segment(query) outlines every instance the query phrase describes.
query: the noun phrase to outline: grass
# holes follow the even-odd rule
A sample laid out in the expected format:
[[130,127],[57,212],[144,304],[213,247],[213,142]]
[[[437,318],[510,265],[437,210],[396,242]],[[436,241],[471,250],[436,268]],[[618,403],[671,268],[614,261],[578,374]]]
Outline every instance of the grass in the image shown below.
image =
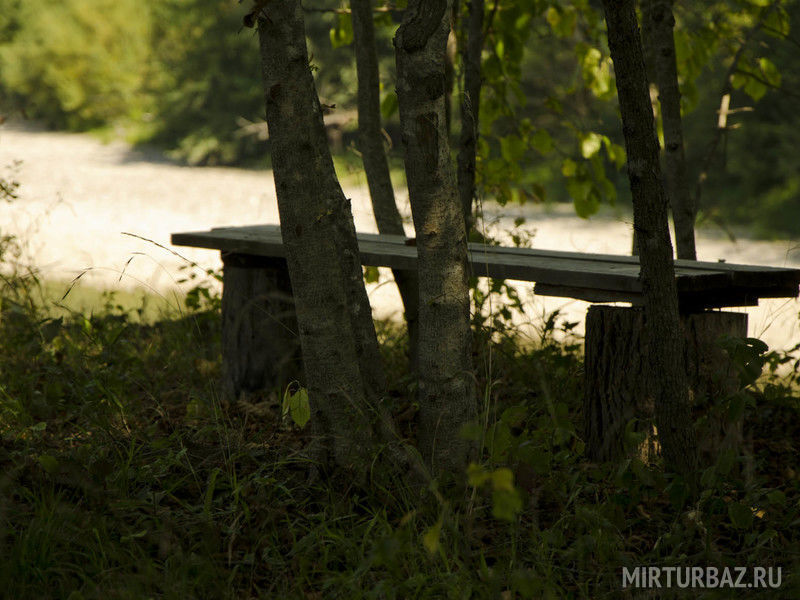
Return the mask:
[[73,315],[88,315],[112,312],[123,314],[131,321],[143,323],[153,323],[160,320],[180,318],[183,296],[177,292],[160,295],[141,289],[131,289],[121,288],[110,290],[79,282],[54,280],[41,282],[41,297],[37,301],[49,317],[67,317]]
[[[298,598],[625,598],[657,596],[621,592],[621,568],[643,565],[781,566],[781,590],[735,590],[738,597],[787,598],[800,596],[800,485],[797,442],[800,427],[795,368],[786,379],[770,376],[770,365],[792,357],[763,355],[764,376],[741,391],[748,443],[735,456],[725,456],[704,472],[702,497],[689,505],[680,483],[634,457],[616,465],[587,462],[580,433],[582,388],[580,340],[553,341],[554,330],[565,325],[555,316],[542,326],[542,337],[534,347],[522,348],[518,337],[498,320],[490,336],[484,321],[476,322],[475,351],[478,362],[483,418],[464,434],[486,441],[479,463],[455,475],[462,485],[436,492],[406,488],[389,474],[370,470],[362,487],[336,474],[311,481],[303,448],[308,436],[280,414],[278,389],[250,403],[226,401],[220,396],[219,299],[207,289],[172,312],[142,318],[139,308],[154,304],[144,296],[107,295],[84,288],[67,310],[51,303],[63,286],[9,276],[0,289],[0,586],[7,598]],[[403,371],[402,334],[393,323],[377,323],[394,397],[413,402],[413,383]],[[693,590],[682,597],[730,598],[729,590]],[[743,465],[750,464],[754,474],[743,477]]]

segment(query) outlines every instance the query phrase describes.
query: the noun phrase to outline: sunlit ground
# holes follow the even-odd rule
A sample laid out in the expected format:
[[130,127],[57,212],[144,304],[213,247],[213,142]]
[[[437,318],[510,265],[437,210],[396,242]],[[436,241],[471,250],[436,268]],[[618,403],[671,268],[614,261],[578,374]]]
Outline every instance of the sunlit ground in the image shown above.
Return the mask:
[[[80,289],[91,286],[122,290],[125,303],[136,304],[138,296],[129,294],[130,290],[143,287],[162,299],[147,305],[148,314],[180,305],[172,290],[193,270],[200,276],[203,269],[221,267],[217,251],[170,247],[170,233],[221,226],[279,222],[271,172],[226,168],[203,168],[179,166],[156,156],[135,151],[122,142],[104,144],[91,136],[40,131],[27,124],[6,124],[0,128],[0,168],[21,160],[14,177],[21,183],[19,200],[3,208],[0,231],[17,235],[23,241],[25,261],[36,266],[41,278],[61,282],[49,287],[55,297],[64,293],[74,278],[84,273],[69,294],[75,308],[98,297],[93,292]],[[496,207],[488,204],[483,210],[488,232],[507,237],[517,216],[527,218],[521,229],[533,234],[531,241],[533,247],[571,251],[627,254],[630,249],[630,215],[610,207],[588,221],[576,217],[570,206],[546,207],[532,206]],[[698,245],[700,260],[800,267],[800,247],[796,241],[756,241],[740,238],[735,243],[716,230],[700,229]],[[795,300],[764,300],[758,308],[749,308],[749,334],[763,339],[774,349],[787,349],[799,342],[798,319],[800,304]],[[587,303],[565,299],[535,297],[530,284],[519,284],[520,295],[526,300],[526,315],[515,317],[522,330],[534,336],[542,314],[559,308],[570,321],[582,321]],[[345,191],[352,200],[356,227],[362,231],[376,232],[364,177],[349,173]],[[370,295],[376,316],[399,315],[400,301],[386,271],[382,275],[383,283],[370,285]],[[406,194],[400,192],[398,200],[405,215],[409,214]],[[186,269],[191,261],[200,267]]]

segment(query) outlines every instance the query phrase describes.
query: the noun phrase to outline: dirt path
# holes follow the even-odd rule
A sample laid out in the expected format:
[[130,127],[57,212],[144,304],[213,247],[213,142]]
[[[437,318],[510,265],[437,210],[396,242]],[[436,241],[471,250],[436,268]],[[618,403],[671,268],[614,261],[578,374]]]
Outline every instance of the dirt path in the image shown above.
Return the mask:
[[[226,168],[184,167],[133,149],[121,142],[104,144],[90,136],[37,130],[29,124],[6,124],[0,127],[0,168],[21,160],[15,177],[21,184],[19,201],[3,207],[0,232],[17,234],[26,244],[28,258],[49,279],[69,280],[89,268],[82,281],[110,287],[144,285],[160,290],[174,286],[184,261],[168,251],[170,233],[227,225],[279,222],[271,172]],[[610,211],[588,221],[577,218],[568,206],[551,210],[524,207],[528,230],[535,230],[534,247],[591,252],[626,253],[630,247],[630,218]],[[700,259],[770,265],[800,266],[800,245],[793,241],[771,242],[744,240],[734,243],[712,232],[699,232]],[[772,347],[787,348],[800,341],[797,301],[763,301],[759,309],[750,309],[750,333],[764,338]],[[582,321],[586,306],[583,302],[533,297],[528,286],[519,286],[533,317],[527,329],[534,336],[538,315],[561,307],[570,320]],[[352,202],[358,230],[375,231],[365,181],[358,181],[346,190]],[[370,294],[377,315],[397,314],[400,306],[393,285],[373,285]],[[485,211],[493,232],[510,232],[515,217],[524,215],[521,207],[504,208],[502,216],[495,208]],[[176,247],[172,249],[207,269],[221,266],[217,252]],[[124,233],[152,240],[154,244]],[[408,205],[403,196],[400,206]]]

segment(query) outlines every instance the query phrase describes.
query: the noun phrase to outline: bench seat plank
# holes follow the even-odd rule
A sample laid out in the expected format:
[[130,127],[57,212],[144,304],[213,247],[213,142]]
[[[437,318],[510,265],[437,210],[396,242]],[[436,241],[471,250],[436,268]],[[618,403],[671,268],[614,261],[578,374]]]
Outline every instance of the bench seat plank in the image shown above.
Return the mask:
[[[470,243],[469,249],[472,271],[475,276],[536,282],[535,293],[542,295],[575,298],[592,302],[614,301],[642,304],[642,291],[638,257],[494,246]],[[756,305],[759,298],[780,297],[797,297],[800,283],[800,270],[795,269],[681,260],[675,260],[676,283],[682,308],[694,309]],[[172,234],[172,245],[213,249],[228,253],[273,257],[285,257],[279,225],[255,225],[239,227],[221,227],[206,231]],[[361,264],[404,270],[417,269],[417,250],[412,242],[401,236],[358,233]]]

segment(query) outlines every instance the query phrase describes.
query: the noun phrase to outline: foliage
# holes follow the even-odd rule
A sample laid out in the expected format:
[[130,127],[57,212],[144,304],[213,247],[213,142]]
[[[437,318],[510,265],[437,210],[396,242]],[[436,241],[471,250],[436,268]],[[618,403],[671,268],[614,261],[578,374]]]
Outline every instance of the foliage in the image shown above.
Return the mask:
[[6,168],[7,172],[0,177],[0,201],[11,202],[17,199],[17,193],[19,185],[15,178],[15,170],[19,167],[19,163],[16,163]]
[[[87,0],[47,4],[40,0],[0,0],[0,99],[6,110],[15,106],[55,127],[76,129],[123,126],[131,139],[154,142],[194,165],[248,163],[267,151],[257,44],[252,29],[242,27],[242,16],[250,6],[230,0]],[[613,71],[604,37],[604,21],[598,2],[535,0],[486,2],[486,37],[477,180],[483,197],[501,202],[570,201],[580,216],[589,217],[603,204],[628,199],[628,183],[621,170],[625,160],[614,97]],[[701,217],[755,225],[763,235],[794,233],[800,220],[791,218],[798,204],[797,156],[786,133],[796,127],[796,40],[800,3],[793,1],[720,0],[700,6],[687,2],[676,3],[676,39],[690,178],[696,181],[706,161],[726,76],[731,75],[733,109],[752,107],[755,111],[732,113],[723,140],[711,162],[701,201]],[[346,114],[355,104],[355,76],[350,19],[338,0],[320,0],[305,17],[316,84],[324,102]],[[385,122],[391,136],[396,132],[396,100],[391,39],[399,17],[396,12],[379,12],[376,16]],[[351,136],[355,120],[344,127]],[[402,152],[397,139],[392,154]]]
[[228,0],[169,0],[152,2],[152,52],[148,65],[150,76],[144,89],[152,101],[153,121],[136,133],[140,139],[153,141],[171,149],[172,155],[193,164],[227,164],[265,154],[266,130],[258,125],[263,119],[264,110],[257,39],[251,29],[242,28],[243,9]]
[[[613,171],[624,165],[625,155],[617,134],[612,138],[605,134],[601,122],[588,123],[586,112],[593,99],[606,102],[615,96],[610,57],[602,39],[602,16],[589,2],[552,3],[539,0],[528,0],[520,3],[501,2],[487,7],[487,50],[482,67],[486,82],[481,103],[481,138],[478,151],[479,181],[487,195],[503,204],[509,201],[544,201],[555,195],[558,200],[570,198],[580,216],[587,217],[596,212],[602,201],[613,203],[617,195]],[[533,163],[533,171],[522,168]]]
[[[82,130],[98,127],[123,126],[131,139],[140,142],[153,142],[169,150],[172,156],[193,164],[233,164],[264,156],[266,149],[266,133],[257,38],[252,29],[244,28],[241,20],[248,6],[228,0],[91,0],[87,2],[72,0],[52,6],[39,0],[24,3],[13,0],[1,0],[0,5],[2,32],[0,39],[0,91],[8,108],[15,107],[53,127]],[[330,105],[355,98],[355,74],[348,47],[336,50],[327,38],[332,18],[310,19],[308,30],[317,42],[311,42],[312,60],[338,66],[317,74],[317,81]]]
[[56,3],[34,0],[23,2],[4,0],[0,6],[5,25],[0,47],[0,87],[5,95],[9,95],[30,114],[41,118],[53,127],[83,129],[99,126],[142,109],[141,100],[136,96],[143,84],[150,32],[147,9],[141,3],[112,0],[68,0]]
[[[479,145],[479,179],[485,195],[502,203],[513,201],[571,200],[579,216],[588,217],[604,202],[614,203],[617,197],[628,198],[627,181],[617,173],[626,160],[615,109],[613,71],[604,37],[604,24],[597,3],[579,1],[554,3],[540,0],[487,3],[487,39],[482,70],[486,80],[481,106],[481,141]],[[776,227],[782,210],[792,211],[796,198],[794,178],[794,155],[765,140],[787,140],[775,129],[797,118],[793,110],[781,110],[782,120],[772,128],[776,104],[794,105],[792,88],[785,79],[798,55],[790,34],[800,12],[800,5],[794,1],[764,2],[721,1],[699,7],[689,3],[676,3],[676,41],[678,66],[686,123],[690,178],[696,181],[708,152],[726,73],[730,68],[735,107],[748,101],[760,103],[743,124],[745,131],[732,133],[740,143],[727,145],[723,153],[737,168],[724,169],[724,161],[713,161],[711,192],[704,197],[700,208],[707,214],[719,213],[737,222],[755,218],[767,229]],[[753,137],[746,132],[756,133],[757,145],[767,153],[754,152]]]
[[[796,155],[786,130],[795,126],[797,98],[795,91],[800,88],[796,65],[797,49],[794,32],[800,31],[800,4],[792,2],[769,14],[763,26],[763,33],[747,47],[741,70],[735,76],[731,107],[739,111],[729,117],[729,130],[725,132],[722,150],[713,163],[701,202],[701,207],[711,219],[723,218],[734,224],[746,224],[755,234],[767,237],[796,235],[800,192]],[[690,121],[690,158],[697,162],[709,143],[697,137],[701,127],[697,121]],[[697,112],[709,123],[717,119],[712,113],[719,108],[719,97],[700,100]]]
[[[483,445],[482,454],[461,476],[464,485],[440,490],[432,481],[429,494],[402,486],[401,479],[365,466],[367,485],[359,487],[335,477],[308,481],[305,395],[296,385],[248,401],[222,402],[215,387],[219,372],[218,305],[195,305],[206,296],[200,292],[185,313],[147,325],[109,298],[104,307],[56,316],[40,301],[39,282],[27,272],[9,273],[0,287],[0,473],[0,584],[8,598],[190,597],[371,598],[612,597],[618,593],[621,566],[705,564],[783,566],[785,598],[797,595],[800,541],[795,523],[800,513],[800,471],[794,446],[800,409],[796,389],[800,360],[792,353],[770,353],[755,340],[728,340],[728,348],[743,371],[742,392],[752,399],[745,412],[747,444],[740,453],[723,455],[703,476],[704,491],[698,503],[687,505],[680,480],[669,480],[637,457],[614,465],[586,462],[579,428],[582,392],[580,340],[557,313],[543,322],[540,339],[525,345],[503,319],[485,318],[474,348],[482,369],[477,384],[486,391],[482,419],[463,432]],[[384,351],[391,366],[391,394],[402,408],[414,403],[396,325],[378,323]],[[703,597],[715,598],[714,590],[695,590]]]

